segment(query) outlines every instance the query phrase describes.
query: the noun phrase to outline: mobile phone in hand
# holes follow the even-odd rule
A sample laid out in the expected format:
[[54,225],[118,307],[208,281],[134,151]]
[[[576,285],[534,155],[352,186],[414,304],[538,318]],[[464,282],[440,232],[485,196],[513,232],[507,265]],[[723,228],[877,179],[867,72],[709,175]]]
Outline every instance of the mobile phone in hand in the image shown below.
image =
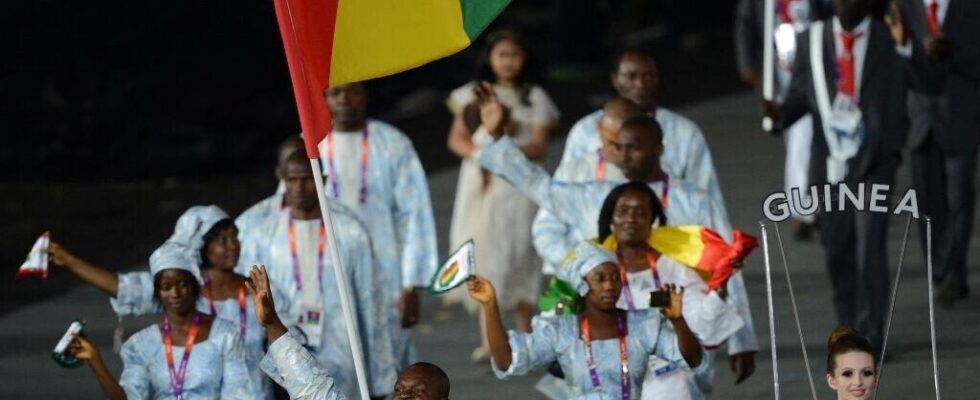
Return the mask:
[[652,308],[661,308],[666,307],[670,305],[670,294],[668,291],[660,290],[649,292],[649,306]]

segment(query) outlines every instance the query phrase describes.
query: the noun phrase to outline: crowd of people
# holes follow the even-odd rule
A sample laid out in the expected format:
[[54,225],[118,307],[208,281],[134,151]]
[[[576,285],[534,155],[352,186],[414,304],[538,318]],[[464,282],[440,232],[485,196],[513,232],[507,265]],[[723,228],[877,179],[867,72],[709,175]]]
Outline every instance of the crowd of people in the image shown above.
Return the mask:
[[[477,78],[453,91],[446,102],[454,116],[446,144],[462,160],[449,240],[452,248],[474,238],[479,275],[447,297],[463,302],[478,317],[481,345],[472,352],[473,362],[489,363],[499,379],[547,368],[553,399],[711,399],[717,358],[726,353],[737,384],[753,376],[759,344],[739,263],[706,273],[679,257],[659,251],[657,228],[682,225],[704,227],[736,247],[741,233],[732,228],[710,150],[698,124],[658,103],[659,70],[652,55],[631,49],[616,56],[609,74],[615,97],[574,124],[554,176],[539,165],[560,114],[553,101],[529,72],[533,54],[519,32],[504,30],[487,35]],[[124,368],[118,379],[106,367],[96,347],[79,336],[68,352],[89,364],[106,396],[113,399],[250,399],[259,398],[336,399],[361,397],[341,305],[332,254],[342,262],[371,398],[448,399],[450,378],[437,366],[419,361],[411,328],[419,322],[420,290],[427,286],[437,267],[436,231],[426,176],[409,139],[394,126],[366,117],[367,93],[363,83],[332,86],[323,92],[333,118],[333,130],[319,145],[329,211],[320,209],[315,174],[298,135],[287,137],[277,149],[278,190],[234,219],[216,205],[190,207],[177,221],[173,235],[149,257],[149,270],[116,274],[72,254],[63,244],[51,243],[50,262],[107,293],[118,316],[162,314],[162,320],[137,332],[119,345]],[[977,30],[980,5],[962,0],[898,0],[883,19],[870,15],[872,0],[778,0],[778,32],[795,42],[789,50],[777,40],[777,96],[764,107],[787,142],[786,187],[828,182],[893,183],[907,135],[912,136],[914,183],[935,226],[936,282],[942,304],[950,305],[967,296],[965,253],[971,230],[977,139],[980,134],[980,35]],[[819,222],[839,325],[828,341],[827,382],[840,399],[867,399],[873,394],[887,300],[886,216],[847,210],[798,221],[801,239]],[[757,84],[759,64],[761,0],[742,0],[736,25],[742,77]],[[547,275],[551,291],[567,287],[573,301],[562,309],[535,309]],[[516,330],[507,331],[500,315],[513,312]],[[320,212],[330,211],[334,229],[325,228]],[[647,299],[652,291],[667,298],[656,305]]]

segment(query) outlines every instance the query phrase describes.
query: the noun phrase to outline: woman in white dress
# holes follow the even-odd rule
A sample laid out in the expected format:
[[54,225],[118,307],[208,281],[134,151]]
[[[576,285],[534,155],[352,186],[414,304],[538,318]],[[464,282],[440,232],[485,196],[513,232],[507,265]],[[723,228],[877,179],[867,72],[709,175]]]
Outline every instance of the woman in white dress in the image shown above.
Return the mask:
[[[550,131],[557,125],[559,113],[552,100],[542,88],[530,82],[530,53],[521,35],[514,31],[504,30],[489,34],[480,61],[477,79],[453,91],[446,103],[455,116],[448,138],[448,148],[463,159],[458,183],[450,232],[450,244],[453,249],[472,238],[476,244],[476,264],[480,274],[488,278],[497,289],[503,310],[515,312],[517,329],[528,332],[540,289],[541,272],[540,263],[533,249],[530,228],[537,208],[530,200],[500,178],[483,172],[473,156],[479,147],[471,139],[478,124],[478,113],[470,113],[477,121],[466,121],[464,110],[475,101],[474,89],[477,81],[491,81],[500,100],[508,109],[510,118],[509,133],[529,159],[539,161],[544,159]],[[482,345],[474,351],[474,361],[482,361],[490,356],[484,337]],[[471,313],[477,312],[477,305],[468,299],[463,301]],[[455,299],[466,299],[465,291],[457,290]],[[485,324],[481,315],[481,327]]]

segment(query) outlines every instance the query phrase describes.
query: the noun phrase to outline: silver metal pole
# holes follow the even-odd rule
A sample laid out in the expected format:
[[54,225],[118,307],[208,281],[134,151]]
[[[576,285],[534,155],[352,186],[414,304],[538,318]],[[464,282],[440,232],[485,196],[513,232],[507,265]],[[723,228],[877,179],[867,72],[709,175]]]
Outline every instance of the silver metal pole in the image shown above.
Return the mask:
[[938,373],[938,367],[937,346],[935,322],[934,301],[934,297],[932,281],[933,272],[932,253],[932,231],[931,218],[926,217],[927,247],[927,277],[928,297],[929,313],[930,333],[934,387],[936,400],[940,400],[940,393]]
[[352,307],[349,294],[348,281],[345,270],[343,269],[331,216],[327,203],[324,187],[323,176],[318,159],[310,159],[322,217],[327,234],[327,239],[336,281],[338,293],[341,301],[341,306],[359,388],[362,400],[370,400],[363,354]]
[[[763,66],[762,86],[763,98],[768,101],[772,101],[774,97],[774,52],[775,48],[774,39],[775,17],[775,0],[765,0],[764,7],[763,59]],[[762,125],[763,130],[769,133],[773,128],[773,120],[767,116],[763,118]]]
[[806,370],[810,389],[813,400],[817,400],[815,385],[808,357],[805,340],[800,320],[795,294],[792,283],[789,269],[779,231],[778,224],[774,224],[774,228],[781,255],[782,256],[786,279],[790,296],[793,313],[797,329]]
[[[903,237],[902,248],[896,272],[896,277],[891,296],[886,322],[884,335],[882,345],[881,354],[879,354],[878,373],[876,388],[880,384],[889,335],[897,298],[897,294],[901,283],[901,275],[907,248],[908,238],[912,218],[911,213],[908,218]],[[876,400],[879,392],[875,389],[874,398]]]
[[768,243],[767,232],[765,222],[760,222],[761,233],[763,245],[767,294],[767,300],[768,314],[770,329],[770,338],[772,357],[772,368],[774,392],[774,400],[780,400],[780,395],[778,369],[778,359],[775,329],[772,277]]

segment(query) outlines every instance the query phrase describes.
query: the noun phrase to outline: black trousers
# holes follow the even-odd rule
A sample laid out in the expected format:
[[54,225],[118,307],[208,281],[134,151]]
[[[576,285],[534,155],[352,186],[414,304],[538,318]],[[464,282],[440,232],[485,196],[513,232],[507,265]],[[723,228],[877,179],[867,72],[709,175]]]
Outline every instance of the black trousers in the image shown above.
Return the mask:
[[[949,277],[957,280],[964,286],[967,281],[967,271],[966,256],[972,231],[975,206],[975,188],[974,182],[978,154],[976,146],[959,149],[954,152],[941,150],[931,134],[923,144],[911,151],[911,169],[913,185],[917,192],[920,214],[928,215],[932,219],[933,258],[934,274],[933,281],[938,283]],[[926,228],[924,218],[920,222],[921,244],[925,253]]]
[[[821,238],[826,254],[826,266],[833,290],[832,298],[839,324],[854,327],[875,345],[880,347],[883,336],[883,328],[888,306],[890,274],[888,266],[887,241],[888,222],[891,214],[856,210],[851,206],[842,211],[824,212],[821,216]],[[869,198],[872,183],[887,184],[894,188],[894,181],[898,160],[891,160],[874,169],[859,181],[851,178],[845,179],[850,189],[857,192],[859,182],[865,183],[865,199]],[[837,199],[835,192],[833,204],[836,211]]]

